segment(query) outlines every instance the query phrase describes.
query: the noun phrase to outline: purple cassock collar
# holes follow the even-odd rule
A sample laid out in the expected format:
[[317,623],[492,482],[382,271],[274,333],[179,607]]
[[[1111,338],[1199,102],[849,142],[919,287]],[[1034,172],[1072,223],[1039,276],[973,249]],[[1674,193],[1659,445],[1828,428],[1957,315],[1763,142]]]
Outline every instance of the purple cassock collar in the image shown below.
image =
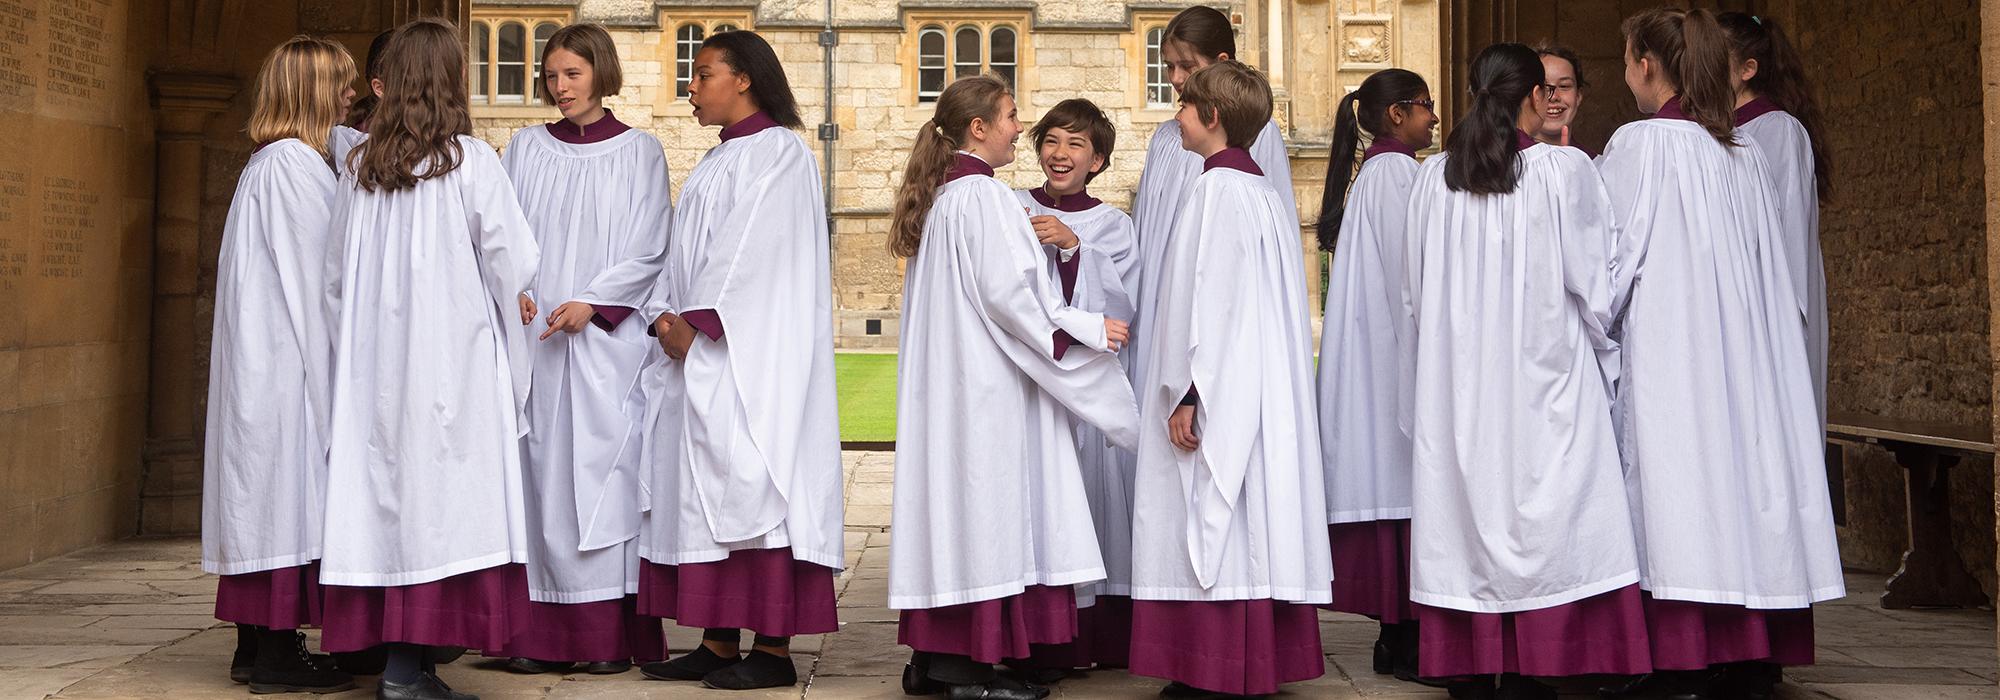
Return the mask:
[[1364,152],[1363,157],[1364,164],[1369,158],[1390,153],[1398,153],[1414,158],[1416,154],[1415,149],[1390,136],[1382,136],[1376,138]]
[[720,138],[723,142],[761,132],[766,129],[781,126],[766,113],[761,110],[721,130]]
[[993,176],[995,172],[993,168],[981,158],[967,153],[960,152],[954,154],[954,164],[947,172],[944,182],[948,183],[960,178],[974,175]]
[[1089,210],[1096,207],[1102,203],[1099,199],[1092,197],[1085,191],[1059,197],[1052,196],[1043,188],[1035,188],[1029,192],[1034,200],[1044,206],[1055,210],[1067,212],[1080,212]]
[[1684,111],[1681,105],[1681,97],[1677,95],[1667,100],[1652,117],[1656,119],[1675,119],[1693,121]]
[[1517,150],[1525,150],[1540,143],[1525,131],[1517,128],[1516,132]]
[[617,120],[612,112],[607,109],[603,118],[589,125],[580,127],[566,119],[548,123],[547,127],[550,134],[560,142],[578,145],[597,143],[607,140],[630,130],[629,126]]
[[1218,168],[1228,168],[1260,176],[1265,175],[1247,150],[1231,147],[1218,152],[1204,160],[1203,167],[1204,172]]
[[1774,103],[1765,98],[1760,96],[1736,109],[1734,115],[1734,125],[1740,127],[1763,114],[1784,111]]

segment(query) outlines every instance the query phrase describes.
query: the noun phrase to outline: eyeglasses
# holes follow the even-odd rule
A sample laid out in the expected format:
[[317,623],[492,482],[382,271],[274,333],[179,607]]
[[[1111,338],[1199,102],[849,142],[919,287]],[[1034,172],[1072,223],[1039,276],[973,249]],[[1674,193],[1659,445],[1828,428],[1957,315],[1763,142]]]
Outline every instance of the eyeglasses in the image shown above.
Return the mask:
[[1435,102],[1432,100],[1403,100],[1393,103],[1393,106],[1411,105],[1420,106],[1430,111],[1435,111]]
[[1543,84],[1539,87],[1547,93],[1553,95],[1567,93],[1573,94],[1579,91],[1580,86],[1573,84],[1560,85],[1552,84]]

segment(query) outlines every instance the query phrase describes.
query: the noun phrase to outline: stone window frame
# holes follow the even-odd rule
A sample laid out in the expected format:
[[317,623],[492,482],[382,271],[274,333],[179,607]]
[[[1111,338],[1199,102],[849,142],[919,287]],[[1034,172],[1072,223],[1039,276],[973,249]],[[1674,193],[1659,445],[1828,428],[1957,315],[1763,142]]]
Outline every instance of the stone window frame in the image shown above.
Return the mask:
[[[684,78],[691,77],[693,53],[689,53],[684,63],[681,56],[682,32],[689,27],[698,27],[702,40],[726,27],[734,30],[755,31],[755,9],[747,6],[714,8],[662,7],[656,17],[659,37],[655,58],[663,73],[653,101],[655,114],[665,116],[693,116],[692,107],[687,103]],[[694,45],[698,51],[699,40]]]
[[733,20],[684,20],[673,26],[669,35],[674,46],[674,96],[676,100],[687,97],[695,58],[703,41],[709,36],[727,31],[736,31],[744,29]]
[[[1030,12],[1024,10],[965,9],[961,10],[911,10],[905,12],[902,54],[904,64],[912,67],[905,75],[904,104],[922,108],[934,105],[942,87],[935,93],[923,90],[923,75],[926,71],[941,70],[945,73],[943,86],[960,77],[961,67],[977,65],[977,73],[993,73],[997,67],[1009,82],[1018,102],[1024,101],[1029,91],[1033,52]],[[942,66],[925,66],[921,38],[934,30],[943,34],[946,52]],[[959,35],[966,30],[976,31],[979,38],[979,56],[976,63],[962,60],[959,51]],[[998,31],[1012,34],[1013,62],[994,62],[994,40]]]
[[[1164,56],[1159,54],[1157,64],[1152,61],[1150,35],[1156,31],[1162,32],[1175,14],[1167,11],[1135,10],[1130,19],[1132,30],[1126,35],[1128,59],[1136,69],[1128,72],[1128,107],[1143,120],[1166,120],[1178,107],[1178,97],[1166,75]],[[1151,72],[1155,65],[1160,69],[1157,85],[1164,86],[1168,101],[1156,102],[1151,98],[1154,85]]]
[[[474,117],[543,116],[546,108],[536,94],[535,87],[540,79],[541,48],[548,37],[539,30],[546,27],[549,33],[574,22],[573,9],[557,7],[514,7],[481,5],[473,8],[467,33],[469,71],[484,71],[479,78],[468,77],[468,96]],[[523,91],[518,94],[499,94],[499,66],[517,62],[501,60],[499,43],[502,29],[510,25],[522,27],[522,54],[518,62],[523,72]],[[477,45],[484,31],[485,47]]]

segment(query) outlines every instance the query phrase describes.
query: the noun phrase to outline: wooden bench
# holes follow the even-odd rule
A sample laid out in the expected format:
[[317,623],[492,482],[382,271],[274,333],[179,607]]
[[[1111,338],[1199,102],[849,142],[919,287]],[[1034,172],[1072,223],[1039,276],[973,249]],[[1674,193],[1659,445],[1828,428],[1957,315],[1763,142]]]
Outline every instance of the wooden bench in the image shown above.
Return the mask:
[[1852,413],[1834,413],[1829,416],[1827,466],[1836,522],[1845,522],[1844,473],[1841,444],[1876,444],[1888,450],[1905,470],[1908,543],[1900,568],[1887,584],[1881,599],[1882,607],[1892,609],[1919,607],[1984,607],[1989,600],[1955,549],[1952,531],[1949,470],[1967,458],[1990,458],[1996,453],[1991,426],[1946,425]]

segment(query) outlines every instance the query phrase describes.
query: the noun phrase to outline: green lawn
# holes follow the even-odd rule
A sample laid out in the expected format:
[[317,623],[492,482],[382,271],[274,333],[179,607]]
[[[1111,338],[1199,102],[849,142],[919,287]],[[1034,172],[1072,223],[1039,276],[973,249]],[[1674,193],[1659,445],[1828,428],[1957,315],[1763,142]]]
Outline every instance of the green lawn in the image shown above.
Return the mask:
[[843,442],[887,442],[895,440],[896,382],[896,354],[837,353],[835,357],[836,382],[839,399],[840,437]]

